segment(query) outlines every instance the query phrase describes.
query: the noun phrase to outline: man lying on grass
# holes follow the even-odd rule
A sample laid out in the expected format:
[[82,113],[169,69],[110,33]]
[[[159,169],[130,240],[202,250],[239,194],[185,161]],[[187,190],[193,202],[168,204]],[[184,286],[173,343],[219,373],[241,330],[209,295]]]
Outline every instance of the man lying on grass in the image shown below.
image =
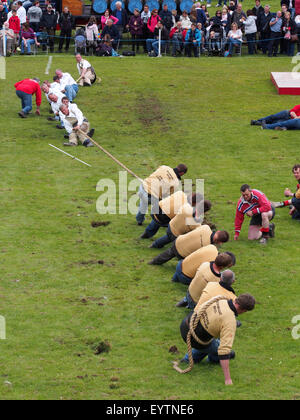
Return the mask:
[[262,129],[289,130],[287,129],[300,130],[300,105],[296,105],[295,107],[290,110],[283,110],[278,113],[270,115],[266,117],[261,118],[257,120],[251,120],[251,125],[257,125],[262,127]]
[[284,194],[287,197],[293,197],[290,199],[282,202],[276,203],[275,202],[275,207],[282,207],[291,206],[290,212],[289,213],[292,217],[295,221],[296,220],[300,221],[300,164],[296,164],[292,169],[294,176],[298,183],[297,186],[297,190],[295,194],[288,188],[285,189]]
[[[181,361],[183,363],[190,363],[190,367],[186,370],[182,370],[178,367],[178,363],[174,363],[174,368],[181,373],[186,373],[190,371],[194,363],[198,363],[208,356],[208,362],[213,363],[220,363],[225,376],[225,385],[233,385],[230,373],[229,362],[235,357],[235,353],[232,349],[235,337],[237,325],[236,318],[237,316],[246,312],[251,311],[255,308],[255,300],[253,296],[249,294],[243,294],[234,300],[229,300],[222,296],[218,296],[206,302],[197,305],[194,311],[189,314],[181,323],[180,329],[183,340],[192,347],[191,353],[186,355]],[[193,317],[193,322],[190,321]]]

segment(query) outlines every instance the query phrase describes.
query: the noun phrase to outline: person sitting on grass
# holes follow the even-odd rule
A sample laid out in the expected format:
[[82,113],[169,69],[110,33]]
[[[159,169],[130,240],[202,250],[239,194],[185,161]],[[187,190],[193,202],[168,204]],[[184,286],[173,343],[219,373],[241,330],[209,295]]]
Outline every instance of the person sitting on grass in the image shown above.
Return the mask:
[[78,140],[86,147],[94,147],[93,143],[88,139],[86,135],[90,132],[90,125],[88,121],[80,110],[77,105],[73,103],[69,103],[68,98],[64,97],[62,100],[62,104],[59,109],[60,110],[59,114],[60,118],[63,123],[66,130],[69,135],[69,142],[65,143],[64,142],[64,146],[78,146]]
[[32,55],[31,48],[32,45],[36,45],[39,48],[40,44],[37,40],[36,34],[35,33],[28,23],[24,23],[26,24],[22,25],[21,36],[22,41],[21,44],[21,55],[25,55],[25,47],[27,50],[27,55]]
[[78,91],[79,90],[78,85],[71,75],[70,74],[65,72],[63,74],[62,70],[58,69],[56,71],[56,76],[58,76],[61,88],[61,90],[69,100],[71,102],[76,98]]
[[36,94],[36,115],[41,116],[40,110],[40,106],[42,101],[42,97],[40,85],[40,81],[37,77],[33,79],[25,79],[15,84],[16,91],[16,95],[21,99],[22,106],[22,110],[17,114],[22,118],[26,118],[29,113],[31,112],[32,108],[32,96]]
[[275,203],[275,207],[283,207],[290,206],[291,208],[289,213],[292,217],[295,221],[296,220],[300,221],[300,164],[296,164],[292,169],[293,174],[298,183],[297,185],[297,189],[296,193],[294,193],[288,188],[285,189],[284,194],[287,197],[293,197],[288,200],[282,201],[284,202]]

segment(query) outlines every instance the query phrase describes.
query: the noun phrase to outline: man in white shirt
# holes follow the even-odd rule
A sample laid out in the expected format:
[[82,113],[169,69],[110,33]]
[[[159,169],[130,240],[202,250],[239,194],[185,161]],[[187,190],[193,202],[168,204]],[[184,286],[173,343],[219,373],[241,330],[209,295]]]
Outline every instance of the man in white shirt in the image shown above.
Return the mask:
[[59,115],[61,120],[64,124],[66,130],[69,135],[69,142],[64,144],[64,146],[78,146],[78,140],[86,147],[94,147],[93,143],[85,136],[90,134],[90,125],[88,121],[84,116],[77,106],[77,105],[73,103],[69,103],[68,98],[64,97],[62,100],[62,104],[59,109]]
[[78,85],[71,75],[68,73],[63,73],[62,70],[58,69],[56,71],[56,75],[58,76],[62,90],[62,92],[64,92],[66,96],[69,100],[71,102],[76,98],[78,91],[79,90]]
[[17,12],[17,16],[18,16],[20,20],[21,26],[27,21],[26,14],[26,10],[23,6],[22,2],[20,1],[18,1],[16,5]]
[[82,86],[90,86],[95,82],[96,78],[95,70],[92,66],[87,60],[83,59],[81,55],[77,53],[76,57],[77,67],[80,77],[79,85]]

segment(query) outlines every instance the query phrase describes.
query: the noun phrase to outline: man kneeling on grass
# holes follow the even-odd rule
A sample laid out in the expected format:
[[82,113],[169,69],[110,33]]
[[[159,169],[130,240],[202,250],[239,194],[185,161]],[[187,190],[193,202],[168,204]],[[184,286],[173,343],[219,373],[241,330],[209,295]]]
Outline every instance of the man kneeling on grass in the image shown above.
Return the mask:
[[291,206],[290,213],[289,213],[292,217],[295,220],[299,220],[300,222],[300,164],[296,164],[292,169],[294,176],[298,183],[297,186],[297,190],[295,194],[288,188],[285,189],[284,194],[287,197],[293,197],[288,200],[282,202],[276,203],[275,202],[275,207],[282,207]]
[[[192,358],[194,363],[200,363],[207,355],[209,363],[220,363],[225,377],[225,385],[232,385],[232,381],[230,373],[229,362],[236,356],[232,348],[235,337],[237,325],[236,318],[239,315],[254,309],[256,304],[254,297],[249,294],[243,294],[233,300],[228,300],[222,296],[218,296],[204,303],[197,305],[194,311],[189,314],[182,322],[180,327],[182,338],[186,343],[190,342],[192,349]],[[193,328],[191,325],[191,320],[193,316],[200,319]],[[178,363],[174,363],[174,368],[181,373],[186,373],[191,370],[183,371],[178,367]],[[189,357],[187,353],[181,361],[183,363],[189,363]],[[191,327],[196,337],[191,336]],[[191,360],[190,367],[192,367]]]
[[64,146],[78,146],[78,140],[86,147],[94,147],[93,143],[86,137],[93,134],[94,130],[89,131],[90,129],[90,125],[87,119],[83,115],[75,103],[69,103],[68,98],[64,97],[62,100],[62,104],[59,109],[60,109],[59,115],[61,120],[63,123],[66,130],[69,135],[69,142],[65,143],[64,142]]

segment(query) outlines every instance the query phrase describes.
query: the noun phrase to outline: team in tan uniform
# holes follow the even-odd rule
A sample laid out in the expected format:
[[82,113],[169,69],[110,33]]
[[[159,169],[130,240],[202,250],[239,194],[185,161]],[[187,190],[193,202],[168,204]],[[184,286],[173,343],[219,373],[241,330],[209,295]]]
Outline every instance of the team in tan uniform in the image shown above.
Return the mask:
[[204,247],[208,246],[209,244],[218,245],[228,242],[229,238],[228,232],[224,231],[219,231],[213,232],[208,225],[198,226],[195,230],[180,236],[176,239],[171,248],[165,251],[153,259],[149,264],[152,265],[161,265],[172,259],[176,257],[181,260],[187,257],[191,254]]

